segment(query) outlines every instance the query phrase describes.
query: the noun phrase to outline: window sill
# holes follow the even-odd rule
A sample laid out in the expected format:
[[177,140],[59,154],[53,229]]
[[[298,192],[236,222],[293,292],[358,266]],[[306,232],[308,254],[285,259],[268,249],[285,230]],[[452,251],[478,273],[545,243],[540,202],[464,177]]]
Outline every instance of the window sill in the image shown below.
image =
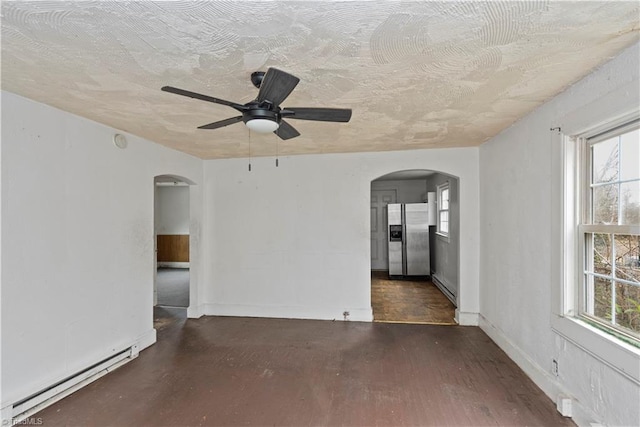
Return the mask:
[[552,329],[557,333],[580,348],[634,382],[640,385],[640,349],[624,342],[576,318],[570,317],[562,317],[553,315],[552,322]]
[[450,234],[446,234],[436,231],[436,235],[439,239],[444,241],[449,242],[450,238]]

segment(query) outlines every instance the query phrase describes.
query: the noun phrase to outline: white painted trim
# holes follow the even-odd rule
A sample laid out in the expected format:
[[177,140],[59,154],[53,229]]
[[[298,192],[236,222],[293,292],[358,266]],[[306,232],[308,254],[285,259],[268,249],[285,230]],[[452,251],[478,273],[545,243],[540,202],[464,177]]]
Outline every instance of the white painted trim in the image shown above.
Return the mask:
[[185,182],[179,181],[176,181],[172,182],[155,182],[155,185],[158,187],[172,187],[185,186],[189,186],[190,184]]
[[479,313],[466,312],[462,312],[456,307],[455,314],[455,320],[459,325],[464,326],[478,326],[479,317]]
[[552,316],[552,329],[561,336],[603,363],[607,365],[628,379],[640,386],[640,349],[632,346],[607,333],[596,328],[576,318],[568,317]]
[[194,306],[190,305],[187,309],[187,317],[190,318],[197,318],[195,319],[202,317],[204,314],[204,306],[202,305],[198,305]]
[[145,333],[140,335],[131,346],[137,346],[139,352],[147,348],[156,343],[157,339],[157,333],[155,329],[151,329]]
[[487,320],[484,316],[480,315],[480,319],[479,326],[525,373],[555,404],[559,396],[572,399],[572,419],[578,426],[591,427],[596,424],[594,415],[589,408],[585,407],[563,387],[559,382],[555,380],[551,373],[543,369],[521,349],[510,340],[506,335]]
[[323,308],[296,306],[263,306],[232,304],[203,304],[203,315],[222,316],[249,317],[282,318],[295,319],[330,320],[342,321],[345,320],[343,314],[345,311],[349,312],[348,321],[373,322],[373,314],[371,308],[364,309],[342,308],[332,310],[323,307]]
[[189,269],[190,267],[190,263],[188,262],[157,262],[157,267],[160,268],[178,268]]

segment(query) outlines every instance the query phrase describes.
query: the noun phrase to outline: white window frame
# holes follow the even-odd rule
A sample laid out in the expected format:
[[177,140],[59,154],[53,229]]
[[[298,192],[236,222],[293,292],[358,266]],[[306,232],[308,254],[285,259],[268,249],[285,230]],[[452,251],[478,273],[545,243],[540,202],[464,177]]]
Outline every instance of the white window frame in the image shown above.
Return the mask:
[[[450,183],[451,182],[447,181],[437,186],[437,229],[436,234],[446,238],[449,238],[451,224],[450,205],[451,196]],[[443,231],[441,227],[441,212],[447,212],[448,221],[447,222],[447,231]],[[447,202],[447,208],[445,209],[443,208],[442,197],[442,193],[446,190],[448,195]]]
[[[583,254],[580,243],[582,235],[578,233],[578,226],[582,213],[579,209],[581,182],[584,178],[579,175],[579,141],[577,136],[594,135],[640,117],[636,99],[631,99],[627,110],[612,114],[590,105],[566,117],[560,131],[554,130],[552,134],[552,182],[563,184],[551,186],[552,210],[551,232],[552,236],[551,261],[552,282],[555,290],[552,294],[552,312],[551,321],[552,329],[562,337],[593,356],[635,383],[640,384],[640,349],[623,341],[611,334],[593,326],[581,319],[578,314],[579,291]],[[602,99],[599,105],[615,105],[615,101],[624,99],[628,93],[621,89],[612,93]],[[610,114],[611,119],[605,122],[601,121],[604,114]]]
[[[593,217],[593,198],[591,188],[593,182],[592,145],[631,131],[637,130],[639,126],[640,116],[626,123],[614,122],[607,130],[601,128],[576,137],[578,173],[577,184],[580,189],[578,194],[577,207],[579,211],[578,226],[578,255],[576,276],[579,284],[576,294],[577,298],[576,305],[577,315],[588,319],[600,325],[607,331],[618,334],[638,343],[640,339],[632,334],[628,333],[622,328],[610,325],[587,312],[594,311],[593,302],[587,295],[589,286],[585,282],[588,270],[592,280],[596,277],[592,270],[591,261],[586,258],[589,251],[587,239],[587,234],[594,233],[625,235],[640,234],[640,225],[594,224]],[[615,262],[612,267],[612,280],[615,275]],[[615,282],[624,283],[624,279],[616,278]],[[612,287],[612,298],[615,298],[615,287]],[[588,304],[589,308],[583,308],[584,301]],[[618,181],[606,185],[620,184],[622,182]],[[612,319],[615,315],[612,303]],[[615,244],[612,248],[615,253]]]

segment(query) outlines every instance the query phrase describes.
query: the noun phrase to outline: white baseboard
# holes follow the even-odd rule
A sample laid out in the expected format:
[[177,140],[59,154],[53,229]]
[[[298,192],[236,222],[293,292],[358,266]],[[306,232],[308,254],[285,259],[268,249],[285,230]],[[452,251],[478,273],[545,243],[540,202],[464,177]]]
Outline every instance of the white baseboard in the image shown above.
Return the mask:
[[156,330],[152,328],[152,329],[143,334],[138,337],[132,345],[138,345],[138,351],[141,351],[149,347],[154,344],[157,340],[157,335]]
[[[348,321],[373,322],[373,314],[371,308],[365,309],[355,309],[347,308],[335,309],[308,307],[284,306],[263,306],[247,305],[225,304],[204,304],[202,314],[207,315],[221,316],[254,317],[279,318],[300,319]],[[349,314],[345,317],[344,315],[345,311]]]
[[204,314],[204,309],[203,305],[199,305],[193,306],[190,305],[187,309],[187,317],[196,319],[202,317]]
[[562,396],[571,399],[572,407],[572,419],[578,426],[585,427],[592,427],[598,424],[588,408],[586,408],[559,383],[552,374],[544,369],[534,361],[520,348],[511,341],[506,335],[487,320],[484,316],[480,315],[479,322],[480,327],[525,373],[555,404],[559,396]]
[[190,268],[190,263],[188,262],[157,262],[157,267],[160,268],[182,268],[186,269]]
[[455,313],[455,320],[459,325],[466,326],[478,326],[478,322],[479,314],[470,312],[462,312],[456,308]]

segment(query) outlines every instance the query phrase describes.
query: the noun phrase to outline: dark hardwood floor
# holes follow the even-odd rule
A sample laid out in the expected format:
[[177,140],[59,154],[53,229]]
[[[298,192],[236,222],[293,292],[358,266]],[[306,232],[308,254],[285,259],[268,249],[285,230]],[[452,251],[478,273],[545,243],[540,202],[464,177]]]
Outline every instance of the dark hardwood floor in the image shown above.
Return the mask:
[[36,415],[47,426],[445,426],[561,426],[574,424],[558,414],[554,405],[498,347],[477,327],[443,326],[249,318],[209,317],[185,320],[184,310],[156,308],[158,343],[146,350],[136,359]]
[[447,297],[430,281],[406,280],[390,280],[387,272],[372,272],[371,281],[371,299],[374,321],[383,322],[411,323],[426,324],[455,325],[455,307]]

